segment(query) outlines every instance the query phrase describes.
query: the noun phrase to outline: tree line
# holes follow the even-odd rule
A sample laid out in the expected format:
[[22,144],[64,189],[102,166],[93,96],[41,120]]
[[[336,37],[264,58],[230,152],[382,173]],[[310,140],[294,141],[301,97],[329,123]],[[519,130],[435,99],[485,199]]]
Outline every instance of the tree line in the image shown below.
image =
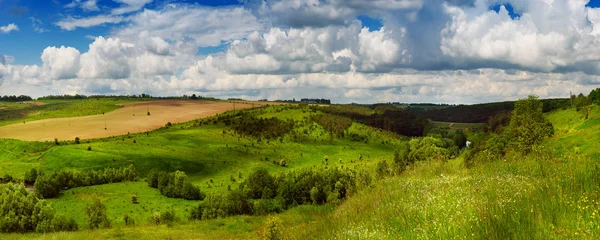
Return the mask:
[[351,170],[339,168],[322,170],[306,169],[293,171],[276,176],[270,174],[266,169],[258,168],[253,171],[245,181],[241,183],[238,189],[232,190],[225,194],[211,194],[201,203],[190,211],[190,220],[197,220],[211,219],[243,214],[252,215],[260,215],[284,211],[285,209],[304,204],[322,204],[329,203],[336,204],[356,191],[358,182],[365,178],[362,182],[370,183],[371,177],[366,171],[359,174]]
[[15,96],[17,95],[6,95],[4,96],[0,96],[0,101],[11,102],[19,102],[30,101],[33,99],[29,96],[23,95]]
[[127,181],[136,181],[138,178],[138,172],[132,164],[127,168],[106,168],[103,170],[82,172],[75,170],[69,170],[55,171],[51,173],[46,173],[33,169],[25,173],[25,183],[34,183],[34,193],[43,198],[53,198],[58,197],[61,190],[78,187],[97,185]]

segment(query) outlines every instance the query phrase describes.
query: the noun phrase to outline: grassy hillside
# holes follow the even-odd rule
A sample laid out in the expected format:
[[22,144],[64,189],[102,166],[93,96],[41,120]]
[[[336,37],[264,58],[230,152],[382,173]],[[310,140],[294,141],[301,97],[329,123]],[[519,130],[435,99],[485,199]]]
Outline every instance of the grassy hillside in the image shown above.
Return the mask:
[[[364,168],[371,169],[378,160],[390,158],[400,140],[399,136],[354,122],[345,132],[349,134],[358,135],[369,141],[354,141],[348,137],[332,138],[323,127],[309,120],[310,115],[318,113],[281,105],[252,110],[245,110],[250,114],[266,118],[293,119],[296,123],[295,130],[302,136],[300,141],[289,135],[280,138],[258,140],[248,136],[239,135],[216,117],[175,125],[146,133],[133,134],[102,139],[86,140],[77,145],[72,141],[62,141],[59,146],[51,142],[31,142],[1,139],[0,164],[0,176],[9,174],[19,179],[23,178],[26,170],[37,168],[45,172],[73,169],[84,171],[103,169],[109,167],[126,167],[133,164],[142,178],[152,170],[174,171],[179,170],[185,171],[192,183],[198,186],[206,193],[225,193],[230,189],[235,189],[255,169],[259,167],[265,168],[275,174],[301,169],[326,166],[331,168],[342,167],[355,169]],[[155,212],[173,207],[183,223],[187,222],[190,207],[198,205],[199,201],[189,201],[163,197],[157,189],[149,188],[145,182],[124,182],[103,185],[75,188],[62,192],[59,198],[50,200],[57,212],[74,218],[81,227],[85,222],[85,205],[93,198],[100,198],[107,206],[109,219],[113,222],[113,226],[123,226],[122,216],[126,213],[140,224],[147,224]],[[140,204],[132,205],[130,198],[132,194],[137,194]],[[287,161],[285,167],[278,166],[281,160]],[[234,111],[219,116],[234,115]],[[330,161],[323,161],[326,155]]]
[[[372,186],[358,191],[340,205],[300,206],[277,215],[285,239],[570,239],[596,239],[600,234],[600,167],[598,141],[600,122],[600,107],[594,106],[587,121],[575,109],[557,110],[546,115],[554,125],[555,135],[537,147],[526,157],[512,155],[504,160],[486,162],[467,169],[463,163],[466,152],[456,159],[421,161],[409,166],[403,174],[375,181]],[[2,140],[4,151],[0,151],[0,173],[10,172],[18,176],[20,170],[37,166],[46,171],[57,169],[96,169],[134,164],[142,176],[153,168],[168,170],[184,169],[193,182],[209,193],[227,192],[227,186],[236,187],[256,167],[263,167],[276,174],[298,169],[325,166],[323,156],[328,156],[327,166],[355,169],[374,169],[381,159],[391,160],[395,151],[406,139],[354,122],[344,137],[330,138],[329,133],[318,124],[306,121],[314,112],[283,107],[248,110],[260,116],[295,120],[297,131],[310,130],[302,142],[292,141],[291,134],[279,139],[258,141],[254,138],[237,135],[226,123],[213,124],[214,118],[177,125],[148,133],[95,140],[89,143],[60,145]],[[200,202],[166,198],[143,182],[125,182],[63,190],[60,198],[50,200],[57,212],[73,216],[81,227],[85,221],[83,208],[90,198],[101,198],[106,205],[114,228],[66,233],[12,235],[2,234],[0,238],[121,239],[261,239],[265,231],[267,216],[237,216],[213,220],[192,221],[186,220],[191,208]],[[149,224],[152,213],[174,207],[180,222],[171,227]],[[137,226],[125,226],[121,216],[126,213],[136,220]],[[353,141],[349,133],[366,136],[370,141]],[[271,160],[287,160],[287,167],[280,167]],[[140,203],[132,206],[130,198],[135,192]],[[85,150],[92,145],[92,151]]]
[[415,165],[403,175],[384,180],[375,185],[372,190],[362,192],[351,198],[324,218],[318,220],[302,231],[288,232],[291,239],[319,238],[324,239],[466,239],[597,239],[600,235],[600,162],[598,158],[600,129],[600,113],[598,106],[594,106],[587,121],[575,109],[560,110],[547,114],[556,128],[556,135],[538,148],[530,156],[519,159],[491,162],[466,170],[460,158],[445,163],[437,161],[422,162]]

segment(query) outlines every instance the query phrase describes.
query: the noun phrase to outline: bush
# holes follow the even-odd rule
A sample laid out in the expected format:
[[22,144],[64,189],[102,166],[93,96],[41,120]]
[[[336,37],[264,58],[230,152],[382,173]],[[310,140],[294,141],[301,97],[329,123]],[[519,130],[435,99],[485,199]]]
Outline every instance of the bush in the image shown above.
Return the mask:
[[31,169],[25,173],[24,179],[25,183],[30,184],[36,183],[35,182],[38,176],[38,172],[37,169],[33,168]]
[[386,160],[381,160],[383,161],[378,162],[376,169],[377,178],[381,179],[382,178],[386,177],[391,176],[392,172]]
[[248,197],[252,199],[269,198],[275,197],[272,190],[269,194],[268,190],[267,192],[268,196],[264,194],[265,192],[265,187],[271,190],[276,189],[275,179],[266,169],[262,168],[258,168],[253,171],[248,177],[241,187],[247,189]]
[[87,148],[87,151],[91,151],[92,149],[91,145],[90,147],[89,145]]
[[284,211],[285,210],[283,202],[283,199],[279,198],[274,198],[276,199],[264,199],[256,200],[253,202],[252,209],[252,213],[255,215],[264,215],[272,213],[280,213]]
[[56,179],[53,175],[47,174],[49,175],[41,175],[37,177],[34,186],[34,191],[39,197],[46,198],[53,198],[58,196],[60,191],[61,186],[60,185],[57,178]]
[[135,225],[135,222],[133,218],[129,216],[127,215],[129,214],[125,214],[123,217],[123,221],[126,223],[124,224],[128,226],[132,225]]
[[163,171],[152,171],[148,176],[146,180],[149,186],[154,188],[158,188],[161,194],[167,197],[176,198],[183,198],[187,200],[202,200],[206,197],[204,193],[200,191],[200,188],[190,183],[187,179],[187,177],[184,172],[178,171],[171,173],[167,173]]
[[283,239],[283,228],[281,220],[277,217],[275,216],[271,216],[267,218],[264,233],[264,238],[268,240],[278,240]]
[[155,213],[152,218],[154,223],[158,225],[161,224],[166,224],[169,226],[174,226],[172,225],[178,221],[178,220],[176,216],[175,210],[172,208],[156,213]]
[[80,139],[81,138],[77,137],[75,139],[75,144],[80,144]]
[[106,207],[98,198],[94,198],[91,203],[88,203],[85,210],[86,215],[89,229],[95,229],[101,227],[110,228],[111,224],[106,214]]
[[8,174],[5,174],[2,178],[2,182],[7,183],[13,182],[14,179],[13,179],[12,175]]
[[55,138],[54,141],[55,145],[60,145],[60,144],[57,138]]

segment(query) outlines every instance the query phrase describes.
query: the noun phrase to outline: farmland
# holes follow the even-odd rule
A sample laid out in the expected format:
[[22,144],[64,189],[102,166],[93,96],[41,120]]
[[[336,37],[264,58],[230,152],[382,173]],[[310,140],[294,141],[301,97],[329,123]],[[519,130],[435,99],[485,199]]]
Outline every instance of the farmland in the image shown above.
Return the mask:
[[[0,137],[34,141],[51,141],[56,138],[62,140],[78,138],[84,139],[123,135],[129,133],[150,131],[163,126],[169,122],[173,123],[184,122],[198,118],[210,116],[230,110],[234,108],[233,103],[222,102],[161,100],[163,101],[132,102],[111,106],[85,103],[81,101],[75,105],[85,104],[85,108],[79,113],[70,106],[55,113],[51,110],[44,110],[44,117],[58,116],[62,117],[31,121],[26,120],[42,118],[36,115],[20,120],[23,124],[13,124],[0,127]],[[252,104],[243,104],[236,104],[237,109],[251,108]],[[68,113],[73,111],[77,114],[81,114],[81,117],[69,117]],[[94,100],[83,100],[89,102],[101,102]]]

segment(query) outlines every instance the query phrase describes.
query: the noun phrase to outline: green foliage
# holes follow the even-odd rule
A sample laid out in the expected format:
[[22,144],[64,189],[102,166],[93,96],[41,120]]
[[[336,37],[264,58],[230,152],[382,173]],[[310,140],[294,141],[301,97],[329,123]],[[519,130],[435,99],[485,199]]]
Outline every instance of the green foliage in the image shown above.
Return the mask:
[[30,184],[34,184],[38,176],[38,170],[34,168],[31,169],[25,173],[24,180],[25,183]]
[[135,220],[127,214],[126,213],[123,217],[123,221],[124,221],[126,226],[135,225]]
[[530,152],[533,145],[540,142],[545,138],[553,135],[553,125],[544,117],[542,112],[543,104],[537,97],[532,95],[526,99],[522,99],[515,103],[515,108],[513,111],[509,127],[512,144],[515,145],[516,149],[526,154]]
[[587,97],[586,97],[581,93],[575,98],[574,103],[575,106],[577,111],[579,111],[587,105]]
[[461,149],[465,147],[466,145],[467,138],[463,131],[461,130],[457,130],[450,136],[454,142],[454,145]]
[[124,169],[106,168],[104,170],[83,172],[72,170],[56,171],[51,174],[38,174],[34,186],[34,192],[44,198],[53,198],[58,197],[59,193],[62,188],[71,188],[120,182],[125,181],[137,181],[137,171],[133,165],[128,166],[130,167]]
[[498,133],[503,131],[504,127],[508,126],[510,122],[511,117],[511,113],[509,112],[502,112],[490,117],[486,122],[483,128],[485,132],[493,132]]
[[281,220],[278,217],[274,216],[269,216],[271,217],[267,217],[266,224],[264,231],[264,239],[269,240],[278,240],[283,239],[283,231],[284,231]]
[[381,179],[392,175],[392,170],[386,160],[383,160],[377,163],[376,172],[377,178]]
[[149,186],[153,188],[158,188],[161,194],[167,197],[174,198],[183,198],[187,200],[201,200],[205,198],[205,194],[201,192],[200,188],[198,186],[194,186],[187,178],[187,175],[181,171],[177,171],[169,173],[162,171],[152,171],[148,176],[146,180]]
[[600,88],[596,88],[589,93],[588,97],[590,98],[590,102],[591,102],[597,105],[600,105]]
[[253,116],[249,116],[243,115],[233,127],[234,130],[240,134],[257,138],[276,139],[283,136],[292,130],[294,125],[294,121],[290,119],[284,121],[277,118],[257,118]]
[[234,190],[229,192],[225,194],[214,194],[210,195],[206,198],[202,204],[197,207],[192,209],[190,219],[196,220],[205,219],[209,219],[222,218],[230,216],[244,214],[248,214],[252,213],[252,209],[246,197],[242,192],[238,190]]
[[14,177],[13,179],[12,175],[8,174],[4,174],[1,179],[3,181],[0,181],[0,182],[5,183],[9,183],[14,181]]
[[17,185],[10,183],[8,184],[0,185],[0,232],[12,233],[13,232],[23,233],[36,231],[41,232],[66,231],[72,231],[77,230],[77,226],[72,219],[68,219],[62,216],[55,216],[55,210],[44,200],[40,200],[36,195],[29,192],[21,185]]
[[331,137],[335,136],[343,138],[347,130],[352,124],[352,119],[345,117],[336,115],[328,114],[321,114],[317,115],[312,115],[311,120],[317,123],[327,130]]
[[449,148],[453,146],[453,142],[445,142],[443,139],[431,137],[424,137],[422,138],[414,138],[409,141],[410,150],[409,157],[412,162],[433,159],[446,159],[450,154]]
[[169,208],[169,209],[163,211],[157,212],[152,216],[152,222],[156,224],[157,225],[161,224],[165,224],[169,226],[171,226],[178,221],[175,210],[173,208]]
[[106,228],[110,228],[111,224],[106,214],[106,206],[98,198],[94,198],[86,207],[85,211],[87,219],[88,227],[90,229],[94,229],[102,227]]
[[266,169],[262,168],[258,168],[253,171],[244,182],[242,186],[247,192],[247,196],[252,199],[257,199],[264,198],[266,199],[273,198],[275,193],[273,190],[276,189],[275,179]]

